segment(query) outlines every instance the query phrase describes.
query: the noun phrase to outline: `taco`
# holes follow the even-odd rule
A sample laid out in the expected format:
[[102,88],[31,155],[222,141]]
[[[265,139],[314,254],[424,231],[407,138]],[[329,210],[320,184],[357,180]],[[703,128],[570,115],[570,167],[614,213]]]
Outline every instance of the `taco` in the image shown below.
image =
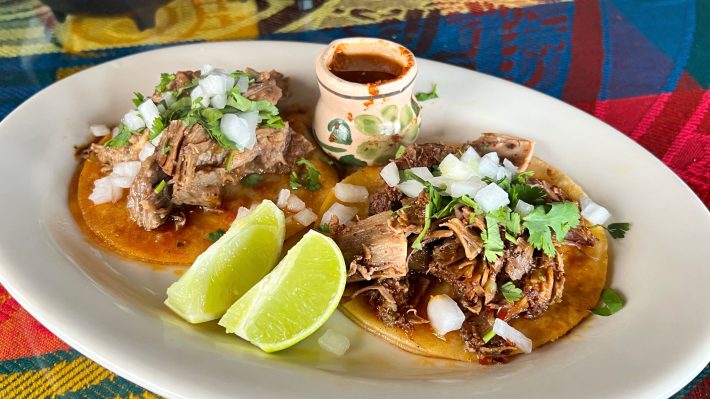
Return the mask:
[[[315,220],[315,212],[338,178],[336,171],[323,160],[322,153],[309,141],[310,117],[304,112],[295,110],[283,116],[277,106],[287,88],[287,80],[279,72],[235,71],[229,72],[205,66],[202,71],[184,71],[163,75],[152,96],[145,98],[136,92],[135,109],[128,112],[111,135],[92,144],[87,149],[71,188],[69,202],[78,223],[90,238],[101,246],[128,258],[163,264],[189,264],[229,227],[236,216],[264,199],[290,198],[280,203],[287,215],[287,237],[299,233]],[[285,197],[282,190],[291,190]]]
[[[533,155],[534,142],[516,137],[486,133],[478,140],[461,145],[421,144],[407,148],[399,158],[383,168],[366,167],[345,178],[341,183],[367,188],[368,203],[340,204],[334,192],[327,198],[321,209],[324,220],[321,229],[329,231],[342,250],[349,269],[347,287],[340,309],[352,320],[373,334],[407,351],[433,357],[485,363],[505,360],[511,355],[529,351],[563,336],[584,319],[597,302],[606,280],[607,262],[607,243],[603,228],[591,226],[580,216],[579,203],[585,193],[567,175]],[[348,220],[348,214],[355,214],[354,220]]]

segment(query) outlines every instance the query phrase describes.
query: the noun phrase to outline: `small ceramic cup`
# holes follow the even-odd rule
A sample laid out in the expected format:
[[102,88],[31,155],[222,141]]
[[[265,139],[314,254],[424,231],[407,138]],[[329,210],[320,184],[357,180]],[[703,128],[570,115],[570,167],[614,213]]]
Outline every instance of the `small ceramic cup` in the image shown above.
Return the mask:
[[[412,95],[417,69],[415,58],[411,51],[397,43],[380,39],[358,37],[333,41],[316,59],[316,71],[320,93],[314,116],[315,135],[324,151],[332,157],[348,164],[361,165],[381,165],[393,158],[400,144],[412,144],[420,133],[420,107]],[[332,71],[334,59],[342,60],[344,56],[370,56],[388,58],[382,64],[384,68],[393,62],[402,67],[393,78],[369,83],[359,83],[339,77]]]

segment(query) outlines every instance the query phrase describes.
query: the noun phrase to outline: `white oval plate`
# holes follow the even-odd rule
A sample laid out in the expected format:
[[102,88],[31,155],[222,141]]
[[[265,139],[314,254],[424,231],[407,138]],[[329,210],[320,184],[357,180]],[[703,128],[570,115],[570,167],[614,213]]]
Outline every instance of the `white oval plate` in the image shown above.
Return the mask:
[[633,222],[626,239],[612,242],[609,281],[629,301],[624,309],[610,318],[590,317],[563,339],[504,365],[489,367],[412,356],[364,333],[338,312],[327,324],[351,337],[352,349],[341,359],[318,350],[317,334],[290,350],[268,356],[234,336],[225,335],[215,323],[195,327],[180,320],[162,305],[165,289],[177,277],[170,268],[161,270],[121,260],[92,247],[80,233],[67,208],[67,187],[77,164],[72,146],[87,142],[89,123],[114,124],[129,107],[132,90],[150,93],[161,72],[200,68],[204,63],[231,68],[277,69],[290,77],[294,103],[315,104],[317,93],[313,67],[320,45],[279,42],[225,42],[166,48],[108,62],[57,82],[25,102],[0,124],[0,200],[5,211],[0,229],[0,274],[3,286],[36,318],[73,347],[109,369],[157,393],[175,398],[334,397],[405,397],[414,398],[487,396],[506,397],[667,397],[685,385],[710,359],[710,297],[707,290],[710,279],[710,214],[694,194],[658,160],[615,129],[558,100],[491,76],[421,59],[417,90],[428,90],[433,82],[438,83],[440,99],[424,103],[424,140],[458,142],[477,137],[483,131],[499,131],[537,139],[537,154],[573,177],[596,200],[610,209],[616,221]]

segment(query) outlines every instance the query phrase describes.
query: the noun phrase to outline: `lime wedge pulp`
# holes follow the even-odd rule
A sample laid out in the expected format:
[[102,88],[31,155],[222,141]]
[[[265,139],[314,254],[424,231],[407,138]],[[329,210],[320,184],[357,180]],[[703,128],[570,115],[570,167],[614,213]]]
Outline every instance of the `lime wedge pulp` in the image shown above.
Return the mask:
[[276,267],[276,268],[238,300],[229,309],[219,322],[230,333],[234,333],[267,352],[273,352],[287,348],[302,340],[317,330],[332,314],[337,307],[345,287],[346,277],[345,263],[341,251],[332,239],[314,231],[309,231],[287,254]]
[[230,306],[268,273],[274,267],[280,256],[285,235],[285,218],[283,213],[273,202],[266,200],[248,214],[234,221],[228,231],[197,258],[193,264],[180,279],[168,288],[165,304],[183,318],[192,323],[200,323],[220,318]]

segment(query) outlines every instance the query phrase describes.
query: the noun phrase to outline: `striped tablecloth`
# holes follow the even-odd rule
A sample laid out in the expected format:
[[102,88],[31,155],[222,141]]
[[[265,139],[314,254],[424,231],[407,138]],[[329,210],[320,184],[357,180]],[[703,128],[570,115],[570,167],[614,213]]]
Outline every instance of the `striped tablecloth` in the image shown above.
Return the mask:
[[[326,43],[334,39],[349,36],[375,36],[398,41],[413,50],[417,56],[439,60],[508,79],[562,99],[611,124],[650,151],[675,171],[708,206],[710,201],[710,0],[589,0],[567,1],[522,0],[405,0],[388,2],[375,0],[275,1],[178,0],[166,3],[156,11],[130,16],[97,17],[73,15],[65,16],[34,0],[0,0],[0,118],[4,117],[27,98],[58,79],[104,61],[166,45],[199,41],[249,39],[275,39]],[[98,366],[61,341],[30,316],[4,289],[0,286],[0,398],[152,398],[157,396]],[[673,398],[710,398],[710,371],[708,367]]]

